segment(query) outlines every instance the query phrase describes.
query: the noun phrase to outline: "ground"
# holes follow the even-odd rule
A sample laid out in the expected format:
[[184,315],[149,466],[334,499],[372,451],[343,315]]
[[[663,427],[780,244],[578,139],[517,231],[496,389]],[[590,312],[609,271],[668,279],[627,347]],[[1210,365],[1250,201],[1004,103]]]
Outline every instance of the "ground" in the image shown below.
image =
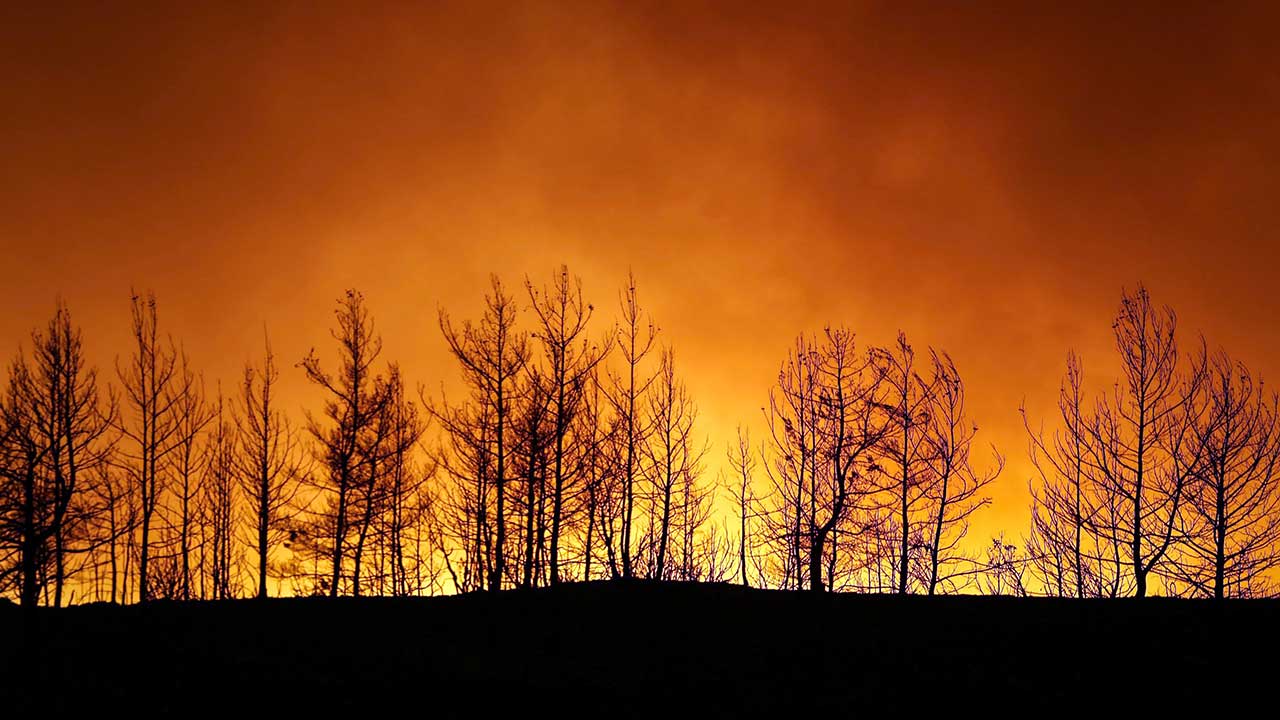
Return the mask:
[[36,711],[119,708],[145,716],[192,710],[301,715],[345,710],[413,717],[582,714],[610,716],[778,714],[788,717],[818,709],[841,717],[880,707],[898,715],[968,715],[1107,714],[1120,708],[1211,702],[1220,689],[1233,705],[1260,696],[1269,707],[1280,634],[1280,603],[1273,601],[1212,602],[1165,599],[1090,601],[980,597],[819,596],[730,586],[634,582],[574,584],[552,589],[421,599],[285,599],[153,604],[142,606],[91,605],[59,610],[0,607],[4,670],[0,685],[0,709]]

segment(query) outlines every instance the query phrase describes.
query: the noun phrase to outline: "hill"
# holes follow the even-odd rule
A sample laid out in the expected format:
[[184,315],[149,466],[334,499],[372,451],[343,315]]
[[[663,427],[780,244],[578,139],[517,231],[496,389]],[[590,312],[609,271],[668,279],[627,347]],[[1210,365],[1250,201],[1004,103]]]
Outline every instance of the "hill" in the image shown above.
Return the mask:
[[908,715],[973,711],[1018,716],[1032,708],[1102,712],[1125,706],[1210,701],[1217,686],[1236,704],[1255,691],[1269,696],[1280,624],[1280,603],[1273,601],[1204,602],[1168,599],[1101,601],[967,597],[818,596],[731,586],[639,583],[577,583],[552,589],[434,598],[305,598],[37,609],[0,608],[4,671],[0,687],[5,709],[58,712],[115,707],[149,716],[189,710],[299,713],[357,711],[361,717],[384,710],[413,716],[587,714],[612,716],[707,713],[713,716],[831,711],[840,717],[878,706]]

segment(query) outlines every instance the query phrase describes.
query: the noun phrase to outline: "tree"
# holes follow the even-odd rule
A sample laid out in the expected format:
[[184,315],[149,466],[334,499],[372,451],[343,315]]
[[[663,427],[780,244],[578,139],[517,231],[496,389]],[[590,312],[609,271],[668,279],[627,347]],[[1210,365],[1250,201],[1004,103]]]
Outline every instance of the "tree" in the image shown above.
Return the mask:
[[[656,517],[656,528],[652,523],[648,530],[654,549],[650,560],[652,577],[665,580],[668,576],[668,562],[674,512],[679,510],[676,504],[679,500],[692,501],[693,487],[701,473],[706,447],[693,439],[693,428],[697,415],[697,410],[684,383],[675,373],[674,352],[664,348],[654,388],[648,396],[645,420],[649,433],[648,441],[640,448],[643,455],[641,474],[647,485],[647,500]],[[688,496],[680,499],[675,493],[686,491]],[[685,505],[685,511],[693,509]]]
[[1181,530],[1169,574],[1193,594],[1218,598],[1267,594],[1272,588],[1270,573],[1280,562],[1280,400],[1275,393],[1267,394],[1246,366],[1220,351],[1211,360],[1206,384],[1207,408],[1194,430],[1201,461],[1189,478],[1179,523]]
[[[765,467],[773,484],[773,506],[769,514],[777,536],[787,538],[783,583],[816,591],[834,588],[836,559],[831,556],[836,546],[827,542],[849,518],[856,502],[876,492],[875,479],[880,470],[875,458],[886,430],[879,417],[884,387],[884,371],[873,352],[858,352],[852,331],[828,328],[819,339],[801,336],[780,371],[766,411],[774,462]],[[824,567],[829,569],[824,583]]]
[[[1098,486],[1088,512],[1094,531],[1101,533],[1107,541],[1125,545],[1136,597],[1147,595],[1149,575],[1161,565],[1176,537],[1178,520],[1188,484],[1201,463],[1194,430],[1204,410],[1200,401],[1207,374],[1203,341],[1186,371],[1181,370],[1175,334],[1176,316],[1169,307],[1155,309],[1145,288],[1140,285],[1134,293],[1123,292],[1120,311],[1113,326],[1124,376],[1112,395],[1102,398],[1088,428],[1088,448]],[[1122,511],[1113,516],[1104,510],[1116,505]]]
[[68,306],[59,301],[45,332],[31,332],[32,352],[30,363],[21,350],[10,373],[9,428],[8,438],[16,444],[9,448],[10,482],[14,482],[8,497],[22,497],[17,506],[31,502],[31,517],[19,511],[23,519],[17,525],[32,546],[23,554],[36,565],[22,564],[23,583],[36,582],[37,593],[52,583],[52,606],[63,605],[64,587],[73,571],[68,565],[70,555],[93,551],[92,519],[99,507],[92,502],[92,485],[109,458],[114,440],[109,431],[115,418],[115,397],[109,393],[104,402],[97,387],[97,371],[85,363],[80,328],[74,327]]
[[131,421],[126,421],[122,413],[118,426],[124,441],[120,455],[135,487],[139,505],[138,600],[144,602],[152,597],[149,585],[152,523],[166,486],[163,469],[177,443],[181,429],[177,419],[176,406],[186,395],[186,387],[176,385],[184,380],[179,374],[178,353],[171,336],[162,341],[158,329],[156,297],[149,292],[144,299],[135,293],[131,298],[132,330],[134,349],[129,365],[123,366],[117,358],[116,366],[126,404],[131,411]]
[[629,272],[627,285],[620,295],[622,320],[616,332],[615,341],[625,368],[620,374],[611,374],[611,402],[620,423],[619,432],[616,437],[619,444],[620,470],[620,516],[621,526],[617,541],[620,546],[622,577],[633,578],[632,542],[639,453],[647,441],[649,430],[644,424],[639,411],[642,400],[657,376],[642,377],[640,367],[653,348],[658,331],[651,318],[640,307],[634,276]]
[[[327,540],[330,572],[323,589],[333,598],[339,594],[343,578],[343,562],[348,550],[347,542],[357,520],[355,515],[357,494],[371,479],[370,437],[388,399],[387,385],[373,368],[383,348],[381,338],[377,335],[362,294],[349,289],[339,301],[336,312],[337,328],[330,333],[340,346],[340,366],[336,375],[325,371],[313,348],[301,365],[308,379],[328,395],[323,411],[329,425],[307,412],[307,430],[316,443],[316,457],[322,471],[314,475],[323,504],[312,527],[313,553],[320,550],[319,543]],[[359,593],[353,581],[351,591]]]
[[207,581],[207,586],[202,584],[200,597],[213,599],[229,599],[235,597],[240,578],[238,574],[240,554],[235,541],[236,529],[239,524],[237,493],[239,483],[237,477],[237,434],[234,422],[224,414],[224,401],[220,391],[216,405],[211,410],[212,429],[204,446],[204,456],[201,463],[203,474],[199,487],[199,514],[201,529],[202,579]]
[[585,335],[594,307],[584,301],[579,277],[570,280],[567,266],[561,266],[552,286],[539,291],[526,278],[526,286],[538,325],[534,333],[543,350],[547,371],[536,376],[544,385],[543,390],[550,400],[552,431],[551,485],[552,495],[550,551],[550,582],[554,585],[560,581],[560,551],[567,493],[578,479],[577,468],[567,455],[578,440],[571,435],[576,426],[574,419],[580,411],[588,377],[603,357],[603,352],[588,342]]
[[0,428],[4,442],[0,459],[3,498],[3,556],[4,565],[0,567],[0,588],[18,586],[20,605],[28,607],[38,604],[48,554],[47,541],[51,534],[53,494],[41,467],[45,461],[50,446],[41,443],[37,430],[37,417],[32,406],[31,373],[23,357],[19,356],[10,368],[8,385],[3,405],[3,424]]
[[236,473],[242,493],[248,499],[253,521],[254,541],[257,554],[257,598],[268,597],[267,582],[271,549],[285,538],[292,517],[293,503],[305,470],[300,438],[288,419],[276,405],[275,388],[279,375],[268,337],[261,366],[246,364],[240,389],[240,408],[235,420],[237,441]]
[[[419,468],[414,462],[412,455],[426,429],[415,405],[405,399],[403,382],[397,369],[391,373],[388,390],[390,395],[381,420],[386,430],[380,434],[382,445],[379,450],[382,482],[378,499],[379,509],[377,540],[378,554],[381,559],[378,586],[381,595],[384,579],[388,578],[391,594],[398,596],[410,595],[409,573],[411,564],[415,573],[420,572],[423,560],[419,549],[407,560],[405,551],[409,544],[408,529],[423,521],[425,496],[421,491],[424,483],[434,475],[434,467]],[[420,586],[415,583],[414,592]]]
[[807,585],[804,574],[807,566],[803,559],[807,554],[806,540],[811,534],[813,512],[816,501],[814,490],[820,449],[817,404],[820,393],[817,367],[819,356],[815,340],[801,335],[783,363],[774,387],[770,389],[768,405],[764,410],[772,459],[764,466],[771,485],[765,517],[769,526],[769,540],[775,545],[775,555],[780,561],[774,572],[780,576],[782,588],[801,589]]
[[1079,357],[1072,353],[1067,358],[1067,370],[1059,392],[1058,409],[1061,425],[1048,437],[1042,427],[1033,431],[1024,406],[1021,411],[1030,440],[1029,457],[1037,475],[1030,484],[1032,527],[1027,548],[1027,558],[1032,571],[1046,592],[1061,597],[1115,597],[1125,590],[1123,584],[1122,547],[1115,540],[1093,530],[1094,526],[1113,527],[1117,519],[1116,503],[1102,503],[1091,500],[1098,485],[1088,448],[1090,419],[1083,404],[1083,372]]
[[[455,589],[462,593],[485,587],[493,573],[493,533],[490,512],[493,478],[492,408],[483,397],[477,402],[452,405],[443,396],[438,404],[424,399],[430,416],[441,425],[441,441],[434,451],[434,460],[444,475],[444,482],[434,501],[431,517],[435,550],[440,553]],[[461,558],[455,562],[452,555],[460,551]]]
[[203,380],[191,371],[185,351],[181,351],[172,404],[174,445],[168,463],[178,497],[177,520],[179,577],[177,590],[179,599],[191,599],[191,567],[194,515],[194,504],[201,490],[200,477],[208,457],[199,451],[199,438],[204,429],[221,411],[221,398],[218,407],[211,407],[205,400]]
[[913,551],[924,546],[923,532],[928,522],[928,492],[935,480],[935,446],[932,433],[936,378],[925,378],[916,370],[914,352],[904,333],[899,333],[895,348],[877,351],[888,386],[888,394],[882,406],[887,416],[886,430],[883,434],[881,457],[886,469],[884,489],[890,500],[898,543],[896,550],[897,570],[896,593],[905,595],[909,589],[912,572]]
[[753,476],[756,466],[756,460],[751,447],[749,430],[739,425],[737,432],[737,443],[729,446],[726,455],[732,474],[731,491],[738,509],[738,546],[739,576],[744,587],[751,585],[748,574],[749,545],[753,532],[750,522],[754,517],[757,500],[753,488]]
[[591,580],[597,537],[601,539],[612,566],[617,566],[613,559],[611,533],[613,512],[614,484],[616,464],[611,449],[617,447],[613,432],[616,426],[606,414],[607,398],[603,396],[601,384],[601,366],[597,365],[589,375],[582,411],[575,417],[579,428],[577,432],[583,443],[580,461],[585,479],[585,514],[588,521],[583,541],[583,580]]
[[993,446],[994,467],[986,472],[975,470],[971,456],[972,443],[978,427],[966,416],[964,384],[950,357],[931,350],[931,363],[936,380],[929,413],[932,423],[930,430],[932,449],[930,453],[932,484],[924,493],[930,509],[929,571],[927,589],[929,595],[934,595],[940,584],[946,584],[959,577],[967,577],[970,573],[955,567],[964,558],[959,555],[960,545],[967,533],[970,515],[990,503],[990,499],[982,494],[985,488],[997,479],[1004,467],[1004,459]]
[[[519,378],[529,362],[530,352],[526,334],[516,330],[517,309],[512,297],[505,292],[497,276],[491,276],[491,292],[485,298],[486,309],[479,323],[466,322],[459,328],[454,326],[448,314],[442,308],[439,313],[440,326],[451,353],[461,367],[464,379],[471,391],[472,404],[486,410],[478,414],[470,413],[469,420],[482,420],[486,425],[477,429],[473,422],[454,417],[441,420],[445,429],[472,432],[479,430],[492,444],[492,487],[495,498],[493,560],[489,569],[488,586],[491,591],[499,591],[506,573],[505,547],[507,542],[506,514],[507,478],[512,450],[509,435],[519,391]],[[437,417],[449,415],[448,405],[434,411]],[[488,497],[486,492],[476,501],[487,505]]]
[[535,585],[542,574],[541,562],[545,551],[546,520],[545,512],[548,465],[548,448],[552,443],[555,431],[549,419],[553,400],[536,368],[531,368],[527,375],[526,386],[516,409],[512,438],[515,450],[515,474],[523,483],[524,487],[519,500],[522,504],[523,524],[520,529],[522,544],[522,567],[520,585],[527,588]]

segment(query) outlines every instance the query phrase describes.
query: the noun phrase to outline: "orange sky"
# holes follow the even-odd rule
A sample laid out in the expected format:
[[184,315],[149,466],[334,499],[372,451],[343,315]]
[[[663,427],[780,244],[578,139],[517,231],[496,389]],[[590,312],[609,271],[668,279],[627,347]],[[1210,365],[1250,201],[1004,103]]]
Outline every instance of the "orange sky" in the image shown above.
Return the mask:
[[[1018,406],[1024,397],[1037,416],[1050,412],[1068,348],[1082,352],[1086,371],[1111,369],[1110,321],[1121,287],[1141,280],[1183,320],[1273,378],[1280,372],[1280,337],[1271,332],[1280,301],[1272,278],[1280,250],[1280,48],[1272,3],[1189,11],[1162,3],[1130,8],[959,10],[932,3],[783,3],[764,11],[697,3],[498,6],[305,2],[252,10],[146,7],[107,10],[104,3],[8,3],[0,12],[0,274],[0,340],[10,351],[49,315],[59,292],[70,302],[100,366],[126,350],[129,287],[155,288],[162,318],[209,377],[233,383],[267,323],[282,364],[296,362],[314,344],[327,359],[332,302],[349,285],[365,291],[393,357],[416,383],[455,382],[434,318],[438,303],[463,318],[476,315],[489,271],[516,287],[526,272],[545,279],[561,261],[583,276],[589,297],[611,316],[628,265],[677,353],[719,454],[739,420],[760,428],[760,405],[791,338],[828,322],[849,324],[867,342],[888,343],[900,327],[917,343],[950,350],[968,383],[972,415],[1011,461],[976,532],[1025,531],[1028,471]],[[298,370],[283,380],[295,410],[311,398]]]

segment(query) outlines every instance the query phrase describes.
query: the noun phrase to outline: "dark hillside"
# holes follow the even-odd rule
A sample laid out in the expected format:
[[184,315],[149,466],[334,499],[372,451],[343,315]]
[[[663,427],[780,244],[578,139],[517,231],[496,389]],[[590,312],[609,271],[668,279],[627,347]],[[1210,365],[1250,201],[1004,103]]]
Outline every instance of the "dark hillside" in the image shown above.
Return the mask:
[[6,668],[1,695],[6,710],[51,711],[116,707],[152,715],[198,709],[248,713],[269,709],[295,714],[351,708],[360,716],[378,710],[423,717],[509,711],[541,718],[547,709],[616,716],[660,711],[678,716],[699,707],[716,715],[829,709],[841,715],[874,705],[913,715],[965,708],[999,716],[1022,715],[1030,709],[1091,712],[1116,708],[1115,694],[1142,687],[1156,705],[1190,698],[1204,703],[1219,681],[1236,704],[1257,692],[1267,698],[1275,678],[1280,603],[1264,601],[1213,603],[1162,599],[1138,601],[1072,601],[986,597],[819,596],[743,589],[735,586],[592,583],[539,591],[422,599],[288,599],[117,607],[101,605],[24,613],[15,607],[0,607]]

